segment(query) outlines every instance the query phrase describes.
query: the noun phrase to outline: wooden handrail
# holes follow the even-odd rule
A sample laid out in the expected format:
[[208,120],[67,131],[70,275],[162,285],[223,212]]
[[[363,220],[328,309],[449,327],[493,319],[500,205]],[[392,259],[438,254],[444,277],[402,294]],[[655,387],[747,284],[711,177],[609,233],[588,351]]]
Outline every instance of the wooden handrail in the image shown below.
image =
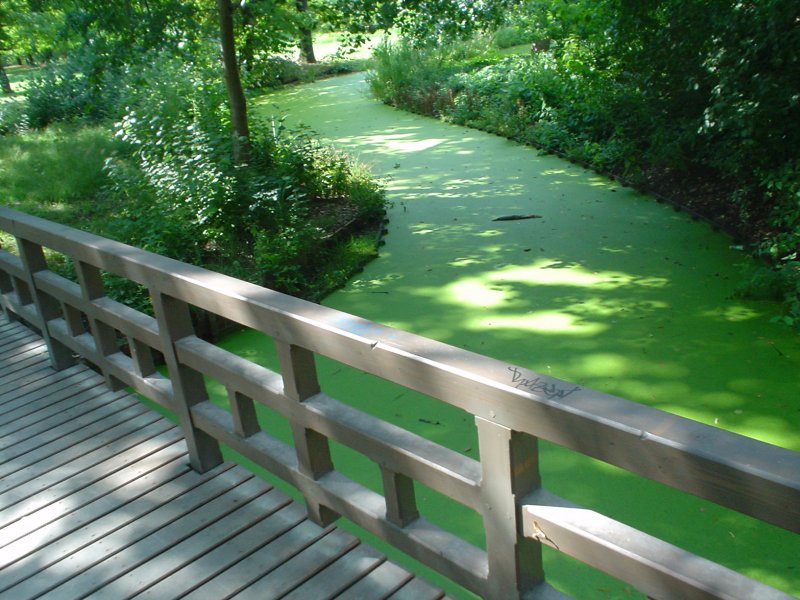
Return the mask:
[[[23,318],[43,332],[56,368],[64,368],[67,349],[97,365],[112,386],[127,385],[174,411],[182,422],[196,470],[208,469],[221,460],[217,443],[226,444],[297,486],[307,498],[311,515],[322,523],[343,515],[485,597],[514,598],[529,589],[546,590],[539,548],[562,534],[577,542],[553,546],[589,563],[596,540],[583,511],[550,496],[539,486],[536,439],[545,439],[800,534],[800,454],[327,308],[0,206],[0,228],[16,236],[19,256],[0,250],[0,288],[3,310],[12,318]],[[317,353],[466,410],[475,416],[479,434],[481,463],[344,405],[319,390],[313,359]],[[196,337],[188,316],[191,305],[264,333],[276,341],[281,359],[281,374],[248,362]],[[487,552],[476,548],[419,517],[412,482],[416,480],[478,511],[485,520]],[[335,470],[328,451],[328,439],[348,445],[381,466],[385,494],[373,493]],[[150,290],[156,319],[107,298],[99,274],[104,271],[132,280]],[[619,547],[617,564],[636,564],[629,579],[604,562],[598,566],[646,590],[653,557],[626,551],[619,534],[609,546]],[[264,404],[288,418],[294,433],[294,448],[262,432],[255,416],[254,404]],[[78,284],[48,271],[41,248],[63,253],[76,265]],[[202,377],[218,379],[229,392],[230,412],[209,402]],[[164,356],[169,376],[160,375],[151,362],[152,349]],[[114,343],[118,332],[128,339],[129,353],[123,353]],[[666,563],[665,570],[678,576],[683,559]],[[721,566],[698,571],[719,578]],[[689,589],[704,589],[693,573]]]

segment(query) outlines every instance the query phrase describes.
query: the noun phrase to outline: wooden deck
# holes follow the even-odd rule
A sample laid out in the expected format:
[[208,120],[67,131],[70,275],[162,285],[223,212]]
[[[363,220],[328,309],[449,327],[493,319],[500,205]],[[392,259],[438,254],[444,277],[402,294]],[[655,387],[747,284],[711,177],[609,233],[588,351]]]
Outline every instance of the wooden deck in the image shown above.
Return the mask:
[[131,598],[285,598],[300,599],[347,598],[358,599],[383,598],[420,600],[442,598],[444,593],[385,559],[381,554],[336,527],[321,528],[307,519],[306,509],[243,468],[228,462],[202,475],[188,467],[184,440],[175,426],[125,392],[109,392],[102,377],[81,364],[56,373],[51,367],[44,342],[29,330],[0,316],[0,598],[18,600],[26,598]]

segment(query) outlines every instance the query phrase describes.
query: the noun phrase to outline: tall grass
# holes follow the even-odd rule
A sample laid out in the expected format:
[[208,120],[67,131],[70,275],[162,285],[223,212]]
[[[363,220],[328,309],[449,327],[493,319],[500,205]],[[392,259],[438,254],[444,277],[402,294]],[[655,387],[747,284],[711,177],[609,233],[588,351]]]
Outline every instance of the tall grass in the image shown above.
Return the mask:
[[103,170],[104,161],[118,151],[121,145],[105,127],[83,127],[57,125],[41,131],[29,131],[13,136],[0,136],[0,203],[40,216],[77,227],[90,229],[107,235],[107,225],[110,208],[104,200],[103,190],[107,183],[107,177]]

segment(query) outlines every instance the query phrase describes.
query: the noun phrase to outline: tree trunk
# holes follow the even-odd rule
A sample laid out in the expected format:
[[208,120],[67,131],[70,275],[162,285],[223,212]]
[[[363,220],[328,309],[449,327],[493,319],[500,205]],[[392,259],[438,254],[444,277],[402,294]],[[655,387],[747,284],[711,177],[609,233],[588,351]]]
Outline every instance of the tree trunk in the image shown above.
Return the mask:
[[233,18],[233,9],[230,0],[217,0],[220,23],[220,35],[225,79],[229,100],[234,141],[234,160],[241,163],[248,162],[250,153],[249,132],[246,100],[243,89],[237,62],[234,33]]
[[[300,35],[299,46],[303,60],[308,63],[317,63],[316,58],[314,53],[312,33],[311,28],[304,26],[299,27]],[[308,12],[308,0],[296,0],[296,5],[297,11],[303,14]]]
[[12,88],[3,64],[2,59],[0,59],[0,87],[3,93],[8,94],[12,94],[13,92]]

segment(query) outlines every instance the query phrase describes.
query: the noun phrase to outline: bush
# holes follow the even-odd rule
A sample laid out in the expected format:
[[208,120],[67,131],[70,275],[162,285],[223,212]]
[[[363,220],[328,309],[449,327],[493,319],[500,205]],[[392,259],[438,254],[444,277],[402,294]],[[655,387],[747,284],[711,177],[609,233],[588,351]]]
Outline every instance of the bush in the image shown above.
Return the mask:
[[482,55],[485,49],[476,43],[460,42],[439,47],[429,46],[416,46],[406,41],[394,43],[384,39],[373,51],[374,69],[368,73],[367,81],[374,96],[386,103],[426,115],[440,116],[446,113],[453,100],[448,83],[450,77],[462,71],[470,71],[484,66]]
[[118,114],[120,90],[125,87],[122,78],[122,71],[110,61],[108,56],[98,52],[92,45],[85,45],[73,52],[64,62],[52,63],[32,78],[27,93],[27,113],[31,127],[42,128],[53,122],[81,119],[96,122],[106,118],[112,118]]
[[10,100],[4,102],[0,101],[0,136],[19,133],[27,130],[30,125],[25,104],[21,101]]
[[127,154],[107,161],[106,170],[111,182],[107,189],[121,208],[121,217],[114,225],[124,241],[187,262],[199,264],[300,296],[312,292],[315,274],[325,259],[327,231],[318,216],[322,205],[336,205],[355,220],[374,219],[383,212],[384,193],[364,168],[342,153],[317,142],[308,131],[287,131],[281,123],[251,123],[251,147],[249,164],[234,164],[225,92],[214,71],[161,55],[138,74],[143,83],[127,96],[129,108],[117,125],[117,136],[126,143]]
[[528,36],[519,28],[515,26],[507,26],[499,29],[492,35],[492,45],[496,48],[503,49],[527,43],[529,40]]
[[255,62],[249,70],[245,70],[243,74],[244,84],[251,89],[269,88],[301,81],[308,79],[304,67],[293,61],[279,57],[262,56]]

